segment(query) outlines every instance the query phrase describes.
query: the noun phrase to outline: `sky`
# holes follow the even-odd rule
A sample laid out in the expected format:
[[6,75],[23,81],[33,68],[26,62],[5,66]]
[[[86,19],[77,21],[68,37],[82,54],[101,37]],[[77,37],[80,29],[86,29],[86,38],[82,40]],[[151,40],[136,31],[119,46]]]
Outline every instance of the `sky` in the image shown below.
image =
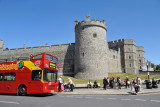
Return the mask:
[[26,47],[43,46],[47,43],[50,45],[70,43],[75,43],[74,21],[77,19],[79,21],[85,20],[87,15],[90,15],[91,19],[101,20],[106,20],[107,30],[107,41],[112,41],[124,38],[134,39],[137,46],[144,46],[145,50],[145,54],[146,60],[148,60],[155,64],[160,64],[160,44],[159,46],[160,40],[160,0],[0,0],[0,39],[3,40],[5,47],[10,49],[15,48],[22,48],[25,42]]

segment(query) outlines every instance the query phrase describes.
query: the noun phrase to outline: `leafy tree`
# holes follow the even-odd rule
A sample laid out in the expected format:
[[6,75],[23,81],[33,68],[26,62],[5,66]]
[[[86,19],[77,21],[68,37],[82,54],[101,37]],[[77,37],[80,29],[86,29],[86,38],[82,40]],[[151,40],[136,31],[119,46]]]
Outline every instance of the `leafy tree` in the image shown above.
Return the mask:
[[156,68],[156,70],[160,70],[160,65],[157,65]]

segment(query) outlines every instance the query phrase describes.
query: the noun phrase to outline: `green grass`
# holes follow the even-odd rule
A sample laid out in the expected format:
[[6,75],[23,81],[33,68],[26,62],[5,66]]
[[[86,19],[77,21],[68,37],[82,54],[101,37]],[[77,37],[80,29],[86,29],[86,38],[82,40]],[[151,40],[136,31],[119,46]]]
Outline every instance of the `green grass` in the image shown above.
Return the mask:
[[[147,73],[146,75],[144,75],[138,74],[140,75],[125,73],[117,73],[109,72],[108,75],[109,78],[113,76],[114,76],[116,80],[117,76],[119,76],[123,82],[125,79],[127,75],[130,81],[131,80],[133,79],[131,78],[135,78],[136,80],[137,76],[141,78],[141,80],[146,80],[144,79],[148,77]],[[67,82],[68,84],[68,78],[71,78],[74,83],[77,84],[87,84],[88,82],[88,80],[82,80],[67,76],[63,76],[63,78],[66,84]],[[159,78],[157,79],[160,79],[160,75],[151,75],[149,76],[151,80],[153,77]],[[102,87],[103,84],[103,78],[99,80],[96,80],[97,82],[101,84]],[[94,81],[94,80],[91,80],[92,84]]]

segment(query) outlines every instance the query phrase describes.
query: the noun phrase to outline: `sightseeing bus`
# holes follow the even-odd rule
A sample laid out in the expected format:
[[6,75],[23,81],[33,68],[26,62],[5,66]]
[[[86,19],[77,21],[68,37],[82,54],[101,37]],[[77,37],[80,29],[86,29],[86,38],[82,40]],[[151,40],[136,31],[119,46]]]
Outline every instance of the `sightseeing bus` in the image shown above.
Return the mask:
[[57,73],[58,75],[58,58],[54,56],[47,53],[42,53],[40,54],[34,55],[29,58],[31,59],[27,61],[19,60],[21,61],[12,62],[8,62],[0,63],[0,93],[16,93],[19,95],[34,94],[49,93],[58,92]]

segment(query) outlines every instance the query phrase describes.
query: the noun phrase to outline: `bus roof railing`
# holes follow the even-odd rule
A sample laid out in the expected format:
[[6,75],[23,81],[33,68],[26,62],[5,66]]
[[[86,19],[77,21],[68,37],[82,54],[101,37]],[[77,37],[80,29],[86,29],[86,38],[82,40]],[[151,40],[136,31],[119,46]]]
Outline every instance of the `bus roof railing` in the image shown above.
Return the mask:
[[16,57],[16,59],[15,57],[16,61],[23,60],[30,60],[30,57]]
[[8,58],[0,59],[0,63],[9,62],[14,62],[18,61],[23,60],[23,61],[30,60],[30,57],[17,57],[15,58]]

